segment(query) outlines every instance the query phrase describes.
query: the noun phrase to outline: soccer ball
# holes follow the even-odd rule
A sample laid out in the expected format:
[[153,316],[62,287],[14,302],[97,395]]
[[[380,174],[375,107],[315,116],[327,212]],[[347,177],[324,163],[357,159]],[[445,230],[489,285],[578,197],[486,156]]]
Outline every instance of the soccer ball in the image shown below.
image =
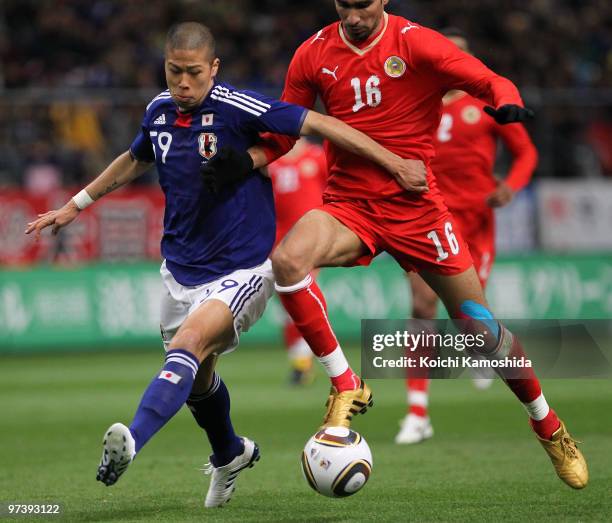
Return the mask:
[[362,488],[368,480],[372,469],[372,454],[366,441],[359,433],[343,427],[329,427],[319,431],[308,440],[302,454],[301,463],[304,476],[309,485],[320,494],[330,497],[345,497],[354,494]]

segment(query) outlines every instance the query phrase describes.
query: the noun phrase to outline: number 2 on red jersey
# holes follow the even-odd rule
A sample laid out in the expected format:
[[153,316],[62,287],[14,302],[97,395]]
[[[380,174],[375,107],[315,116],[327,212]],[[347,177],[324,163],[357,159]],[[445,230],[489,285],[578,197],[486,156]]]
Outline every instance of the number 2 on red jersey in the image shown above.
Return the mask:
[[454,122],[452,114],[444,113],[441,118],[441,119],[437,134],[437,138],[439,142],[444,143],[449,142],[452,138],[451,130],[452,130]]

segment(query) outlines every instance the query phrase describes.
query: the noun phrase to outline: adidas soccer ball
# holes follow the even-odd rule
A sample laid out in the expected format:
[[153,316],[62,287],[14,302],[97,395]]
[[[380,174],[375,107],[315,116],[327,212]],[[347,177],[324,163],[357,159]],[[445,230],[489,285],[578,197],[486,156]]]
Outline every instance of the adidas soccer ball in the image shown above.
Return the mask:
[[319,431],[308,440],[303,451],[301,462],[303,474],[309,485],[317,492],[329,497],[345,497],[354,494],[362,488],[368,480],[372,469],[372,454],[366,441],[359,433],[343,427],[330,427]]

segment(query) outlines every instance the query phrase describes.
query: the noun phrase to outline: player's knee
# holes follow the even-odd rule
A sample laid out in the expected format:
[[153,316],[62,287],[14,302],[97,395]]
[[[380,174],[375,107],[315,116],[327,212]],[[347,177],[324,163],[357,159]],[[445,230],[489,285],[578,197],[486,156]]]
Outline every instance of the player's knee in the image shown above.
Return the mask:
[[273,270],[277,280],[285,282],[288,280],[299,280],[305,277],[309,272],[311,268],[306,266],[301,257],[292,252],[292,251],[281,243],[272,253],[271,258]]
[[201,362],[206,356],[205,351],[207,343],[204,335],[199,329],[191,328],[181,328],[173,338],[169,346],[169,350],[180,349],[184,350],[193,354]]
[[471,300],[466,300],[460,306],[460,310],[458,316],[462,321],[460,327],[464,332],[482,337],[484,344],[478,348],[473,349],[477,352],[488,353],[496,347],[500,336],[501,325],[494,317],[490,310],[484,305]]

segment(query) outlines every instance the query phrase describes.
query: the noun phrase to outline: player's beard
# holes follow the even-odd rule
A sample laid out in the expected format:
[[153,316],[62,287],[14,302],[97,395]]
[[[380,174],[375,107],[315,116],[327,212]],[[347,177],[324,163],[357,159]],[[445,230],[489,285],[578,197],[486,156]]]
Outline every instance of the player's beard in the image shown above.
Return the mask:
[[361,27],[356,30],[354,29],[350,29],[345,26],[344,29],[350,40],[357,42],[359,42],[367,40],[371,34],[372,34],[373,30],[368,30],[367,28]]

